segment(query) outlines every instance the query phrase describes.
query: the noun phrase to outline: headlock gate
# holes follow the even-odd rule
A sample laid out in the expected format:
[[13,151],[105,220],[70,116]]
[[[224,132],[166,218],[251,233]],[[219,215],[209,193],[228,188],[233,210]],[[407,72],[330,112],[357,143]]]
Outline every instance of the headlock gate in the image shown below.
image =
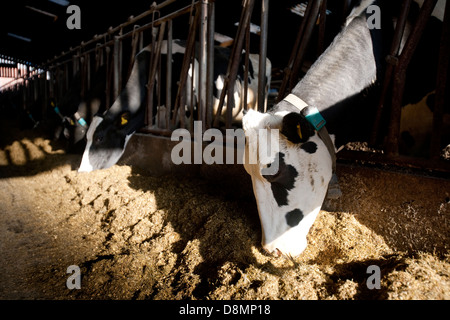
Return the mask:
[[[267,56],[269,21],[269,0],[245,0],[240,4],[241,15],[236,34],[229,49],[229,57],[219,96],[216,92],[214,74],[216,41],[221,37],[216,32],[216,0],[194,0],[188,5],[176,7],[181,1],[167,0],[158,4],[153,3],[148,10],[115,27],[111,27],[104,33],[68,50],[38,66],[0,55],[0,76],[10,78],[1,88],[0,96],[15,96],[20,102],[20,108],[30,114],[38,113],[43,120],[49,112],[53,112],[51,100],[58,104],[75,81],[80,81],[80,90],[82,98],[92,87],[96,72],[104,72],[105,86],[104,99],[106,108],[110,107],[125,85],[132,68],[136,54],[146,46],[151,45],[151,57],[147,87],[145,126],[139,132],[166,136],[170,136],[175,128],[185,128],[193,132],[193,121],[201,121],[203,130],[210,128],[230,128],[239,124],[234,121],[233,110],[237,108],[247,109],[250,61],[250,31],[252,18],[260,24],[258,51],[257,87],[252,107],[262,112],[267,110],[274,102],[283,99],[298,81],[308,64],[305,53],[313,34],[317,31],[317,56],[324,50],[327,15],[327,0],[312,0],[308,2],[295,39],[292,39],[292,53],[283,70],[276,76],[276,69],[272,70],[272,82],[266,61]],[[400,54],[400,40],[405,28],[405,23],[412,1],[403,0],[401,14],[398,20],[390,53],[386,58],[387,70],[381,82],[382,89],[370,142],[374,145],[380,140],[380,118],[385,111],[390,113],[386,143],[381,154],[343,153],[341,157],[449,172],[449,162],[440,160],[444,109],[445,103],[450,50],[449,28],[450,22],[449,10],[450,5],[446,5],[438,59],[438,71],[433,126],[429,158],[423,159],[399,156],[398,150],[400,131],[401,103],[406,70],[427,22],[438,0],[425,0],[413,29]],[[183,40],[185,49],[181,63],[181,69],[175,71],[172,44],[177,39]],[[240,76],[242,81],[240,106],[235,106],[236,80]],[[342,23],[349,11],[351,0],[342,0],[340,16]],[[278,89],[278,94],[274,101],[267,103],[268,85]],[[259,7],[260,17],[254,16],[255,6]],[[35,103],[39,98],[41,103],[37,108]],[[162,105],[163,100],[164,112],[160,112]],[[190,82],[189,75],[195,79]],[[272,1],[272,6],[279,5]]]

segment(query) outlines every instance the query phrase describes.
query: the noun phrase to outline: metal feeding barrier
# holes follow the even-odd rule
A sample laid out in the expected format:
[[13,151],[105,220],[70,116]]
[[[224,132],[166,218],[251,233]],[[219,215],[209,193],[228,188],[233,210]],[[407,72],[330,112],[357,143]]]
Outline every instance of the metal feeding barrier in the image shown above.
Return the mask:
[[[381,83],[382,89],[378,104],[371,134],[370,145],[376,146],[380,133],[381,119],[383,112],[389,112],[389,122],[386,140],[382,153],[375,153],[342,151],[338,154],[338,158],[345,160],[370,162],[374,163],[429,170],[447,174],[450,173],[450,162],[440,159],[446,89],[449,70],[450,42],[450,5],[446,3],[438,58],[438,73],[436,81],[436,91],[435,106],[433,112],[433,126],[430,149],[429,158],[419,158],[399,155],[399,142],[402,101],[407,69],[415,52],[426,25],[438,0],[425,0],[421,8],[417,19],[414,23],[411,31],[401,52],[400,47],[402,36],[405,32],[406,22],[412,0],[403,0],[398,20],[395,29],[390,51],[386,59],[386,71]],[[303,19],[287,66],[284,70],[284,75],[277,99],[279,101],[284,98],[297,83],[304,59],[304,55],[311,38],[314,26],[319,24],[319,44],[323,42],[324,27],[326,16],[325,12],[327,4],[327,0],[313,0],[308,2],[305,14]],[[350,1],[344,0],[343,5],[344,18],[348,12]],[[389,90],[393,91],[389,97],[388,93]],[[319,45],[319,52],[323,49]]]
[[[161,14],[166,9],[180,2],[167,0],[159,4],[153,3],[150,9],[107,31],[62,53],[38,67],[20,63],[7,57],[0,57],[0,72],[14,80],[2,88],[2,93],[9,92],[20,96],[22,110],[30,111],[32,103],[40,97],[43,101],[41,109],[43,117],[50,111],[48,107],[51,100],[60,101],[74,81],[79,76],[81,97],[92,87],[93,75],[100,70],[105,73],[105,96],[106,108],[110,107],[122,90],[131,72],[136,54],[146,46],[151,45],[151,52],[146,101],[145,126],[139,132],[166,136],[170,136],[175,128],[185,128],[192,131],[194,121],[201,121],[203,131],[210,128],[231,128],[233,124],[232,114],[235,102],[233,97],[235,83],[240,65],[244,68],[242,83],[242,109],[247,110],[247,98],[250,46],[250,23],[257,2],[260,6],[260,29],[258,83],[256,108],[262,112],[266,111],[266,64],[269,23],[269,0],[244,0],[240,5],[241,16],[231,49],[221,94],[213,98],[214,87],[215,0],[193,0],[190,4],[172,9],[169,13]],[[450,172],[449,163],[439,158],[448,70],[448,58],[450,54],[449,23],[449,5],[446,6],[438,60],[438,76],[436,80],[436,96],[430,152],[430,157],[425,159],[398,156],[401,107],[406,70],[437,0],[425,0],[417,20],[400,54],[400,42],[412,0],[403,0],[401,13],[397,23],[389,54],[386,58],[386,71],[381,83],[382,88],[374,121],[370,144],[375,145],[379,139],[382,113],[390,112],[387,138],[383,153],[363,153],[339,152],[339,158],[436,170],[440,172]],[[301,71],[305,71],[306,50],[317,27],[317,56],[324,52],[327,0],[309,0],[297,34],[293,42],[291,55],[282,74],[277,100],[283,99],[301,78]],[[171,43],[177,36],[185,41],[185,50],[181,65],[181,72],[177,72],[172,64],[173,55]],[[349,12],[350,0],[342,0],[341,21]],[[188,73],[199,75],[193,82],[188,80]],[[158,112],[164,99],[165,114]],[[213,99],[218,100],[217,110],[213,108]],[[161,53],[165,41],[167,52]],[[161,59],[163,53],[167,59]],[[222,108],[226,108],[224,117]]]
[[[193,128],[192,122],[196,120],[202,121],[203,129],[219,126],[219,120],[224,104],[228,104],[226,115],[226,127],[231,129],[232,123],[231,117],[234,102],[232,98],[235,84],[245,42],[248,49],[251,16],[255,0],[244,0],[241,9],[242,13],[236,36],[232,49],[227,72],[224,76],[224,84],[218,107],[219,112],[214,115],[212,110],[214,58],[215,2],[211,0],[194,1],[185,7],[178,8],[161,17],[161,10],[177,1],[167,0],[159,4],[154,3],[149,10],[114,28],[110,27],[106,33],[95,36],[90,40],[68,50],[46,62],[41,68],[48,72],[44,74],[27,74],[23,87],[28,88],[45,78],[45,82],[39,90],[44,99],[44,105],[48,107],[50,99],[61,100],[77,76],[81,83],[81,98],[91,88],[93,75],[104,65],[106,74],[106,87],[105,94],[106,108],[110,107],[120,93],[130,74],[135,55],[147,45],[151,44],[152,48],[147,88],[146,111],[146,125],[140,132],[170,135],[174,126]],[[188,29],[184,56],[181,71],[177,73],[172,67],[172,54],[171,45],[167,45],[166,59],[167,65],[161,66],[161,47],[163,42],[172,43],[174,31],[177,27],[183,30]],[[266,60],[268,10],[262,10],[263,23],[260,50],[260,61]],[[264,111],[265,83],[265,63],[260,63],[259,72],[259,110]],[[159,102],[165,95],[165,122],[155,121],[157,109],[154,104]],[[197,100],[191,99],[191,105],[186,106],[186,95],[188,91],[195,92]],[[248,69],[249,50],[246,50],[244,57],[245,73],[247,77]],[[188,71],[199,75],[197,81],[187,81]],[[243,81],[244,107],[246,109],[246,96],[248,81]],[[197,116],[189,119],[190,123],[185,123],[185,115],[186,111]],[[162,69],[166,72],[164,85],[160,82]],[[172,87],[172,77],[178,78],[177,87]],[[262,0],[262,8],[267,8],[268,0]],[[29,108],[29,103],[24,101],[23,108]],[[177,114],[181,123],[176,124]],[[160,92],[164,86],[166,92]],[[137,25],[145,20],[145,24]],[[20,73],[18,79],[24,76]]]

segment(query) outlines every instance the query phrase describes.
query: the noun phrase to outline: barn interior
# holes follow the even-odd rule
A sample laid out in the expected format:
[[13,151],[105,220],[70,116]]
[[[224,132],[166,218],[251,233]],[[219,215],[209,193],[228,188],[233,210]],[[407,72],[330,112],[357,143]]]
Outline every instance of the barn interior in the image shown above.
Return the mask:
[[[374,119],[361,125],[369,128],[369,139],[350,143],[337,153],[338,170],[343,196],[338,200],[327,200],[309,236],[310,247],[298,258],[274,258],[264,253],[260,246],[261,232],[250,179],[241,165],[176,165],[170,162],[170,153],[176,143],[169,138],[175,129],[184,128],[193,133],[193,120],[201,120],[204,131],[212,127],[221,130],[241,128],[241,124],[233,119],[232,108],[226,108],[221,118],[213,109],[213,53],[215,47],[229,48],[230,56],[224,68],[227,78],[221,103],[231,94],[241,61],[249,61],[249,54],[259,54],[258,84],[252,109],[267,111],[288,93],[338,34],[355,1],[332,1],[204,0],[127,1],[116,5],[106,1],[58,0],[18,0],[2,4],[3,17],[0,21],[0,102],[1,114],[0,163],[1,207],[0,212],[1,266],[0,298],[7,299],[307,299],[450,299],[449,225],[450,207],[450,99],[447,85],[450,50],[449,6],[443,0],[400,1],[395,9],[399,18],[384,63],[387,71],[377,84],[380,90]],[[186,81],[185,72],[171,73],[174,85],[169,92],[149,80],[148,86],[156,91],[157,100],[147,102],[145,124],[131,139],[119,163],[111,168],[85,174],[77,173],[86,140],[75,146],[60,132],[62,119],[71,115],[57,115],[55,107],[64,104],[72,87],[77,86],[83,99],[95,85],[98,71],[102,73],[104,106],[108,109],[124,89],[137,52],[149,44],[158,50],[162,41],[180,39],[186,42],[185,64],[200,51],[200,93],[198,106],[182,109],[183,94],[175,90]],[[80,266],[84,278],[80,290],[71,290],[66,284],[70,264]],[[366,285],[369,265],[381,266],[381,289],[371,290]],[[395,35],[404,33],[401,17],[413,17],[411,36],[403,43]],[[164,72],[159,53],[155,53],[150,64],[151,79]],[[164,119],[156,117],[159,100],[173,94]],[[177,122],[176,112],[189,112],[190,117]],[[267,56],[271,63],[269,84],[265,78]],[[245,110],[250,107],[244,102],[241,107]]]

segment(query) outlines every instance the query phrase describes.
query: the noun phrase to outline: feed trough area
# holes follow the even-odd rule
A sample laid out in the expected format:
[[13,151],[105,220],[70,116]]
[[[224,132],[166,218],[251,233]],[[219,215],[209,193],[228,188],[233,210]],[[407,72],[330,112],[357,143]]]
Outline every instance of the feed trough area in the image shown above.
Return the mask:
[[[448,63],[449,11],[441,1],[402,1],[394,11],[400,19],[381,60],[374,58],[378,51],[367,46],[378,39],[370,26],[377,30],[376,9],[388,10],[376,1],[370,11],[352,11],[348,1],[290,1],[286,6],[265,0],[238,1],[225,20],[222,1],[181,1],[165,0],[138,9],[132,17],[115,16],[117,28],[89,23],[88,5],[81,1],[67,14],[64,1],[37,1],[36,7],[17,5],[17,10],[48,17],[62,9],[63,28],[77,29],[77,9],[84,18],[75,42],[67,47],[33,53],[24,49],[35,41],[32,33],[25,47],[0,51],[1,57],[0,118],[0,299],[118,300],[450,300],[450,123],[447,88]],[[256,163],[248,163],[252,148],[266,151],[277,146],[276,155],[267,162],[259,152]],[[291,254],[300,246],[291,231],[302,229],[308,245],[299,255]],[[423,54],[434,54],[431,74],[422,74]],[[277,142],[250,139],[262,131],[277,134]],[[405,28],[408,39],[395,38],[411,15],[416,18]],[[334,185],[332,174],[337,176],[341,195],[334,197],[330,191]],[[274,23],[285,16],[286,34]],[[303,223],[317,212],[317,217],[306,231]],[[88,27],[105,34],[84,33]],[[428,32],[437,36],[434,48]],[[268,175],[266,170],[276,167],[277,171]],[[267,213],[274,215],[267,225]],[[362,115],[354,110],[370,110]],[[317,124],[325,118],[324,128]]]

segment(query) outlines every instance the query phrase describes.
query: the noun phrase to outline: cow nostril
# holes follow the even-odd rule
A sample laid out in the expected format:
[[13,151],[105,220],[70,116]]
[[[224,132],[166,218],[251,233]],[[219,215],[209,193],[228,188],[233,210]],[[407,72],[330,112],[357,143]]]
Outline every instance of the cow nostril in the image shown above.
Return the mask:
[[264,252],[273,257],[278,258],[282,256],[282,252],[277,248],[276,248],[273,250],[267,249],[269,248],[264,248]]
[[277,258],[281,257],[282,256],[282,252],[277,248],[272,252],[272,256],[273,255]]

